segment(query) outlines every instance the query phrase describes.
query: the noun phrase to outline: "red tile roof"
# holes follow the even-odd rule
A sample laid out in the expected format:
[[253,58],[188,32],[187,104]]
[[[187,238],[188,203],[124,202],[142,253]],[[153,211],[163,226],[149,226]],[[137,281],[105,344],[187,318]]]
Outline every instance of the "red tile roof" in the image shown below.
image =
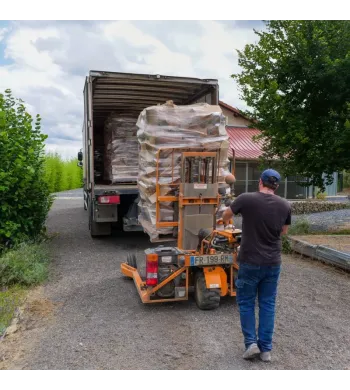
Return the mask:
[[243,127],[229,126],[225,126],[229,137],[230,147],[229,153],[229,157],[232,157],[232,148],[235,152],[235,158],[243,160],[256,160],[261,156],[263,143],[262,141],[254,142],[252,137],[260,134],[260,130],[253,128]]

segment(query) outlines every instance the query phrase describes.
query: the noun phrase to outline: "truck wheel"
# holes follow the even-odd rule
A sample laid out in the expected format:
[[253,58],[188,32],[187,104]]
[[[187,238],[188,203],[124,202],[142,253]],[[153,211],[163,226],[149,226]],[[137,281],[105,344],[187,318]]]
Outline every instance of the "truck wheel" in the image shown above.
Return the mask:
[[198,307],[202,310],[212,310],[218,308],[220,303],[220,289],[207,289],[204,274],[202,271],[198,271],[195,276],[195,300]]
[[136,255],[134,254],[130,254],[130,252],[127,256],[127,264],[132,267],[136,269],[137,268],[137,264]]

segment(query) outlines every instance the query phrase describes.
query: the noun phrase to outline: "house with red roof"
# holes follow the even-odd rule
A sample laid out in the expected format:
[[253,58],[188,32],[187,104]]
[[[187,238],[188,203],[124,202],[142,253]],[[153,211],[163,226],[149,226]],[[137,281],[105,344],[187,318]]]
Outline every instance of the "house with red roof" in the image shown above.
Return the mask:
[[[262,153],[262,142],[257,142],[253,140],[254,136],[260,134],[260,130],[255,127],[250,127],[253,123],[237,109],[219,100],[219,104],[226,119],[226,129],[229,137],[230,147],[229,158],[234,166],[236,179],[235,188],[235,192],[236,196],[244,192],[253,192],[257,190],[261,171],[258,160]],[[291,177],[282,177],[282,180],[276,193],[280,196],[289,199],[303,199],[315,196],[315,189],[312,187],[304,187],[297,184],[295,175]],[[334,181],[332,185],[326,187],[326,195],[333,196],[337,194],[338,173],[334,173]]]

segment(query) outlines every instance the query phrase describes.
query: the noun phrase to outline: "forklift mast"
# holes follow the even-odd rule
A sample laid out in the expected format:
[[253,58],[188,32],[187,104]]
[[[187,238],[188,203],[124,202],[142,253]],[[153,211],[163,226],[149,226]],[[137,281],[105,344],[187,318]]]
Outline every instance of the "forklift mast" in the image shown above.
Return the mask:
[[[215,214],[220,201],[220,197],[218,192],[218,174],[220,151],[180,151],[176,149],[162,149],[158,151],[158,161],[161,152],[166,150],[172,152],[172,161],[174,161],[174,153],[181,153],[181,176],[180,183],[174,183],[174,162],[172,168],[172,183],[161,183],[158,164],[157,162],[156,181],[156,228],[169,227],[174,227],[174,232],[177,237],[177,247],[182,250],[195,250],[198,243],[198,233],[200,229],[212,229],[216,227],[216,223]],[[175,216],[172,222],[159,220],[161,205],[164,202],[174,202],[175,206]],[[162,196],[162,186],[173,187],[172,196]]]

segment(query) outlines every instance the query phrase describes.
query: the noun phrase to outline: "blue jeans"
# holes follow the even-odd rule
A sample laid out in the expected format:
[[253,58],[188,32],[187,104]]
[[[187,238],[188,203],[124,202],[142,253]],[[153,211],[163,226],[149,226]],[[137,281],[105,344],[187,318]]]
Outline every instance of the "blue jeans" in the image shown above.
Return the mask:
[[[281,266],[260,266],[242,263],[239,266],[238,276],[236,280],[237,302],[239,307],[241,326],[244,337],[244,341],[246,348],[253,343],[257,343],[261,352],[267,352],[272,350],[272,340],[274,328],[275,304],[277,292],[277,288]],[[255,302],[258,295],[259,312],[258,340],[256,335],[255,312]]]

